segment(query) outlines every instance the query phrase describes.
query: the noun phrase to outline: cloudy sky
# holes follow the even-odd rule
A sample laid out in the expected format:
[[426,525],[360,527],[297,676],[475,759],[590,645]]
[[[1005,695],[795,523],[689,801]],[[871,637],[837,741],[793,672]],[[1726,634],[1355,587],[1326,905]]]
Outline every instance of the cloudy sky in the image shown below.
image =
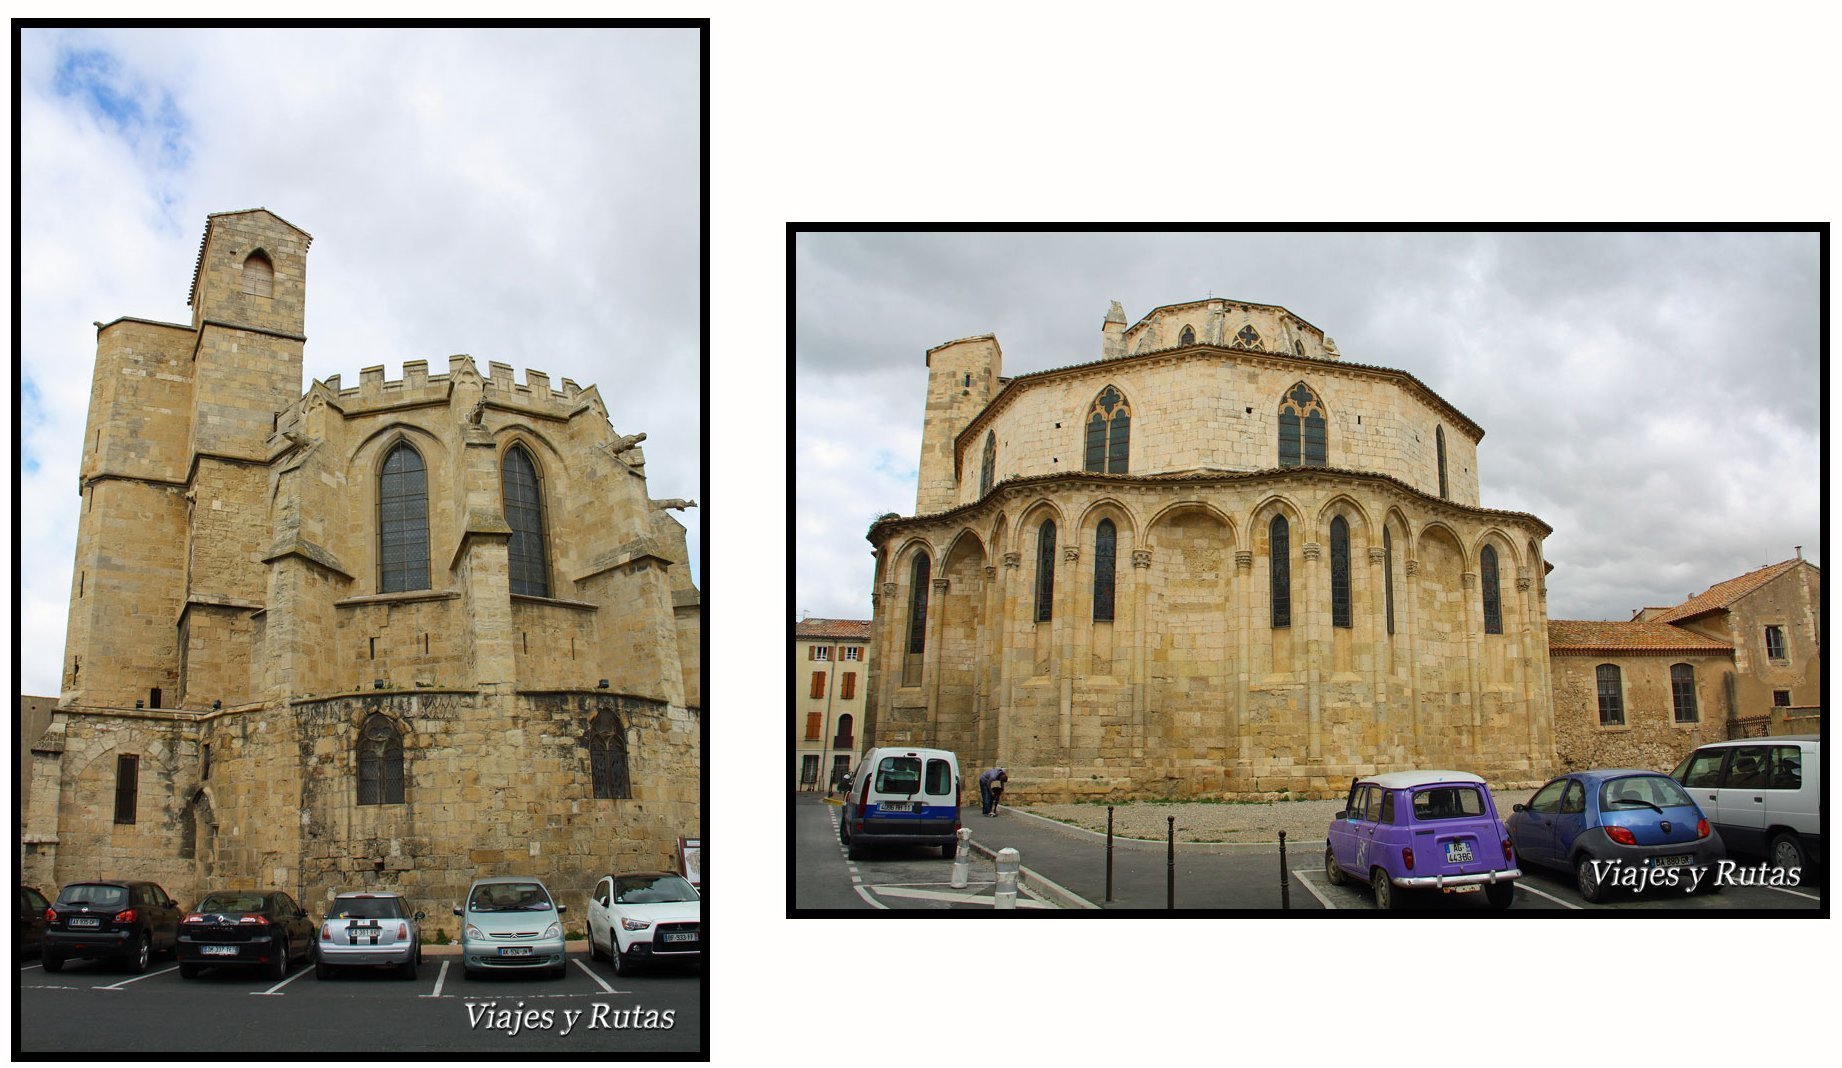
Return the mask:
[[[449,354],[470,353],[483,373],[492,360],[599,387],[618,433],[644,432],[650,495],[700,499],[699,299],[699,41],[693,30],[224,30],[26,30],[20,56],[21,455],[21,673],[19,693],[57,694],[75,546],[78,467],[95,351],[94,322],[129,316],[188,324],[187,291],[207,214],[263,206],[310,233],[305,375],[356,384],[360,367],[382,364],[393,380],[412,359],[444,372]],[[669,513],[689,527],[693,576],[699,577],[699,512]]]
[[1635,608],[1676,603],[1714,583],[1802,552],[1820,564],[1819,240],[1811,233],[805,233],[797,239],[797,614],[868,619],[871,576],[867,523],[885,511],[913,515],[926,375],[924,350],[946,340],[992,331],[1002,346],[1006,376],[1099,359],[1101,322],[1111,300],[1122,301],[1130,324],[1158,306],[1216,296],[1284,306],[1334,337],[1345,360],[1407,370],[1485,428],[1478,461],[1483,506],[1532,513],[1552,526],[1548,607],[1551,618],[1628,619]]

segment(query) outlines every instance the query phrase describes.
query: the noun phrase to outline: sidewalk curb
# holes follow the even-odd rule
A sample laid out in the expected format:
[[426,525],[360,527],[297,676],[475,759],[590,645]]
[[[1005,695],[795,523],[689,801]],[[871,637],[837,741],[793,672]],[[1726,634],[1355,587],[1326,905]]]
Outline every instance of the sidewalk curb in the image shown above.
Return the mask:
[[[1100,906],[1090,902],[1025,865],[1019,869],[1032,889],[1044,897],[1054,901],[1060,908],[1072,910],[1099,910]],[[970,838],[967,844],[982,855],[995,860],[996,851]]]

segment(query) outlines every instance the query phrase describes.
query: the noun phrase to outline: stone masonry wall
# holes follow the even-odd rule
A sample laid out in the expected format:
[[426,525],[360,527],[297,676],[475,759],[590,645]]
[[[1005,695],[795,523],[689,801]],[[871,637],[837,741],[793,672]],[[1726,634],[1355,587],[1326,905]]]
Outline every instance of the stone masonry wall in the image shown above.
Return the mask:
[[[1551,659],[1555,707],[1556,763],[1553,773],[1596,767],[1632,767],[1667,772],[1696,747],[1707,742],[1726,740],[1728,712],[1725,681],[1734,669],[1729,655],[1688,654],[1628,655],[1556,653]],[[1623,689],[1624,723],[1610,726],[1600,724],[1596,668],[1603,663],[1619,667]],[[1692,723],[1676,723],[1670,668],[1684,662],[1694,669],[1698,718]]]

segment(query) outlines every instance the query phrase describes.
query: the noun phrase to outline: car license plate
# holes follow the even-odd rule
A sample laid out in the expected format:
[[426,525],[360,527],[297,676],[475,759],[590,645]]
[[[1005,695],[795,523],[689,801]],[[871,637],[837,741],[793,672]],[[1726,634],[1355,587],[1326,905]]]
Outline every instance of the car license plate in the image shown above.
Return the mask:
[[529,947],[500,947],[499,954],[502,957],[528,956],[533,952]]
[[698,935],[694,932],[669,932],[664,934],[663,939],[666,942],[693,942],[697,940]]
[[100,926],[100,920],[96,918],[73,918],[69,920],[70,927],[76,927],[95,928]]
[[365,925],[353,924],[348,927],[349,942],[354,945],[360,944],[360,938],[368,939],[368,944],[377,945],[382,929],[377,925]]
[[885,802],[880,805],[881,810],[887,812],[913,812],[915,809],[915,802]]
[[1656,867],[1680,867],[1690,865],[1694,859],[1688,855],[1673,855],[1653,858],[1652,865]]
[[1448,864],[1456,864],[1472,862],[1474,858],[1470,845],[1464,842],[1446,842],[1446,860]]
[[201,947],[203,955],[216,955],[233,956],[238,953],[238,947],[227,945],[222,946],[206,945]]
[[1482,889],[1481,884],[1468,884],[1464,885],[1443,888],[1444,892],[1449,893],[1469,893],[1476,892]]

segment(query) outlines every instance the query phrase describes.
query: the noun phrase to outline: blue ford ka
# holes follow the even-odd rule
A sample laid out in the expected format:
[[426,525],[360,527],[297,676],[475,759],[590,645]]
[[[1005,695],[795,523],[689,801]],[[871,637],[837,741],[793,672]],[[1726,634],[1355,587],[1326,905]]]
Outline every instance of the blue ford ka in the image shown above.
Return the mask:
[[1662,886],[1709,893],[1718,891],[1713,874],[1726,849],[1691,797],[1668,775],[1637,769],[1597,769],[1566,774],[1547,783],[1525,804],[1515,804],[1507,823],[1516,854],[1523,864],[1566,870],[1574,875],[1580,896],[1589,902],[1603,902],[1616,887],[1637,891]]

